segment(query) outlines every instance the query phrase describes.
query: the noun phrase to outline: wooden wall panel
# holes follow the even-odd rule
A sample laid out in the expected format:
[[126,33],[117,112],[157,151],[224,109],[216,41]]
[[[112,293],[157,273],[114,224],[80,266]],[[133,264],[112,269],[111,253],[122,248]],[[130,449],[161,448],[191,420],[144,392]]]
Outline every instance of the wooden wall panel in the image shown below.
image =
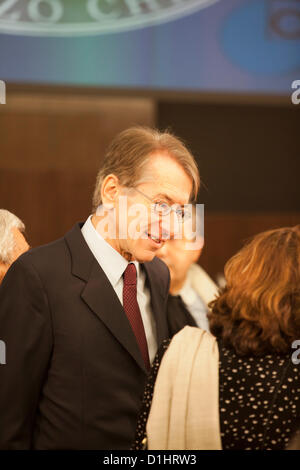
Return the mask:
[[70,171],[53,169],[45,170],[22,170],[0,169],[0,176],[1,208],[6,208],[20,217],[26,225],[26,235],[31,246],[35,246],[46,243],[60,237],[73,226],[76,221],[84,220],[91,212],[91,198],[95,181],[95,171]]
[[249,238],[261,232],[272,229],[300,224],[300,212],[286,213],[276,213],[272,212],[268,213],[210,212],[206,212],[204,221],[205,243],[199,262],[215,280],[218,274],[223,274],[224,266],[227,260],[237,252]]
[[286,107],[272,106],[222,104],[161,102],[158,106],[158,123],[161,128],[169,127],[185,140],[197,158],[203,185],[200,194],[200,199],[208,211],[219,211],[288,212],[300,211],[300,186],[299,182],[300,162],[299,132],[300,128],[300,106],[291,105]]
[[34,246],[48,242],[64,234],[77,220],[84,220],[91,211],[91,200],[97,172],[107,146],[115,135],[122,130],[133,125],[144,125],[153,126],[155,121],[155,105],[153,101],[143,98],[108,98],[93,96],[82,96],[40,93],[17,93],[8,95],[7,104],[0,107],[0,207],[8,209],[20,217],[26,225],[30,244]]
[[[97,173],[106,147],[116,133],[134,124],[170,126],[205,160],[199,161],[203,179],[209,188],[201,202],[205,202],[205,245],[200,263],[213,277],[222,272],[225,263],[242,245],[244,240],[258,232],[272,228],[300,223],[299,201],[297,197],[299,186],[290,188],[289,194],[284,190],[289,181],[294,182],[300,171],[297,147],[294,142],[296,123],[294,110],[291,115],[286,109],[272,108],[222,106],[169,104],[160,105],[156,117],[156,104],[151,99],[118,97],[110,98],[49,92],[16,92],[8,94],[7,104],[0,107],[0,207],[14,212],[26,223],[28,240],[32,246],[47,243],[63,235],[76,221],[84,220],[91,210],[91,199]],[[255,155],[256,171],[251,160],[251,152],[245,153],[241,162],[240,150],[247,136],[252,140],[263,134],[266,138],[257,147],[257,151],[271,159],[272,155],[264,152],[276,152],[276,165],[269,165],[267,170],[260,174],[259,179],[241,180],[241,175],[247,175],[247,164],[258,173],[267,164],[265,159],[259,167],[259,154]],[[284,168],[285,187],[278,186],[280,175],[278,171],[281,154],[287,141],[293,166]],[[283,198],[281,211],[276,211],[269,203],[273,196],[278,198],[279,189]],[[261,129],[261,119],[265,119],[265,133]],[[265,177],[267,181],[264,192],[261,183]],[[237,207],[242,205],[243,200],[246,206],[237,211]],[[241,198],[237,205],[236,198],[239,194]],[[257,180],[261,181],[257,192]],[[224,163],[224,151],[227,157]],[[280,125],[281,118],[285,124]]]

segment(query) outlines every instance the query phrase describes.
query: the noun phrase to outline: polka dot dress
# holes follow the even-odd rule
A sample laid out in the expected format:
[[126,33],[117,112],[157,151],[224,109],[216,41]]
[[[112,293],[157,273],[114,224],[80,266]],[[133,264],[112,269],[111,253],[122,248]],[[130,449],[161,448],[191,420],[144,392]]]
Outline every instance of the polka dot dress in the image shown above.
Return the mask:
[[[294,365],[291,360],[291,354],[285,355],[266,355],[262,357],[238,357],[233,350],[226,348],[218,339],[219,353],[219,403],[222,450],[279,450],[285,448],[300,426],[300,365]],[[146,424],[150,410],[153,393],[154,385],[162,357],[169,345],[170,340],[165,340],[157,354],[151,368],[144,394],[141,411],[139,415],[135,440],[132,449],[139,450],[146,448]],[[199,391],[199,399],[201,399],[201,391]]]
[[291,360],[291,354],[285,355],[266,355],[262,357],[238,357],[233,350],[224,347],[222,341],[218,341],[220,358],[219,363],[219,399],[222,449],[267,450],[284,449],[300,425],[300,365],[294,365]]
[[155,381],[157,376],[158,371],[162,358],[170,343],[170,339],[164,340],[155,357],[150,370],[143,397],[142,405],[141,410],[138,417],[135,440],[131,450],[144,450],[146,447],[146,425],[151,405],[153,394]]

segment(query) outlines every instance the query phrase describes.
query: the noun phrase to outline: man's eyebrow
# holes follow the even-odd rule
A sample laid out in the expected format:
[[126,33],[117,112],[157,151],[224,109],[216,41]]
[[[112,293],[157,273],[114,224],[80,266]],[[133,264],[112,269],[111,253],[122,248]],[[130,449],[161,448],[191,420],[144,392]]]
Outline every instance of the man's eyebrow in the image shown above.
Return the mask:
[[160,197],[165,199],[171,204],[177,204],[181,206],[182,208],[184,205],[185,204],[175,203],[173,199],[169,196],[166,194],[160,193],[158,194],[154,197],[155,199]]
[[154,199],[158,198],[162,198],[167,200],[169,203],[174,204],[174,200],[167,195],[162,193],[160,193],[156,195],[155,194]]

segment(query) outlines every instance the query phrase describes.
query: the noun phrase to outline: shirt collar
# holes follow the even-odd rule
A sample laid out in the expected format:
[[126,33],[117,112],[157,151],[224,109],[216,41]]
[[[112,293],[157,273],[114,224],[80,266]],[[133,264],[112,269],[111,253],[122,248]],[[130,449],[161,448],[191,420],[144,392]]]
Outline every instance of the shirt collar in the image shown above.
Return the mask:
[[[83,226],[81,230],[87,244],[98,262],[108,278],[113,287],[115,287],[122,277],[124,272],[128,265],[128,261],[105,240],[95,228],[91,219],[93,215],[90,215]],[[139,262],[134,261],[137,271],[137,276],[139,276]]]
[[190,280],[187,278],[183,286],[177,294],[178,296],[179,294],[186,305],[192,305],[195,301],[197,297],[197,295],[191,284]]

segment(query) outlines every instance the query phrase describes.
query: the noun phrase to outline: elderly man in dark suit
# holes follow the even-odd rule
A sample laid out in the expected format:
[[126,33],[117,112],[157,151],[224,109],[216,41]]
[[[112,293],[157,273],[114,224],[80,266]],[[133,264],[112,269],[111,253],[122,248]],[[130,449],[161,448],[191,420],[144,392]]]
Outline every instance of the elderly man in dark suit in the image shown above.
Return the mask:
[[[157,349],[168,333],[166,317],[166,304],[169,285],[169,273],[165,264],[154,256],[166,239],[174,237],[177,220],[184,218],[183,205],[196,195],[199,185],[199,176],[194,159],[184,145],[173,135],[146,128],[131,128],[118,135],[109,147],[98,176],[94,196],[94,213],[83,223],[79,223],[61,239],[47,245],[33,249],[19,258],[10,268],[0,289],[0,336],[7,346],[6,364],[0,366],[0,449],[128,449],[133,439],[146,376]],[[169,224],[163,222],[169,214]]]

